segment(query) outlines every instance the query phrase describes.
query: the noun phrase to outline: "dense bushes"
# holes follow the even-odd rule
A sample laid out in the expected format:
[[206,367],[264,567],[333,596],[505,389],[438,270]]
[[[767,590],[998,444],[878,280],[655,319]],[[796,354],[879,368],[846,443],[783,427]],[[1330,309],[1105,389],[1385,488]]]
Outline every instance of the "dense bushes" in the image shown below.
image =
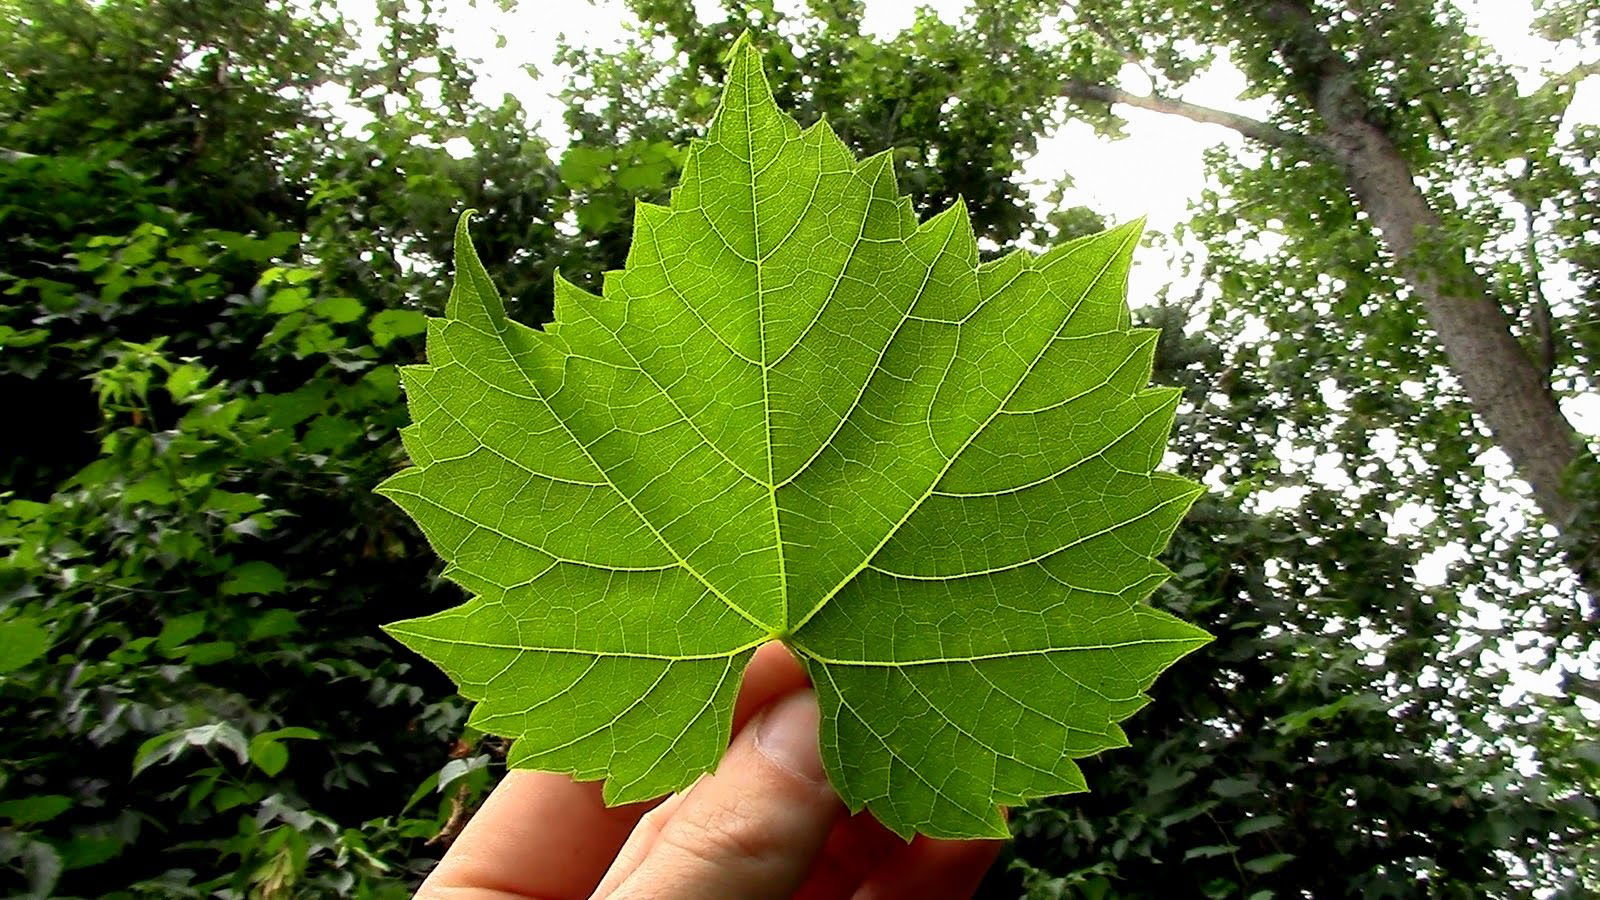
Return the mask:
[[[0,528],[9,555],[0,574],[4,777],[0,854],[34,892],[191,894],[404,894],[438,829],[486,784],[485,759],[460,731],[465,710],[432,672],[395,653],[376,624],[437,606],[430,555],[408,524],[369,488],[401,462],[395,432],[404,419],[395,365],[415,356],[424,313],[402,299],[430,273],[408,276],[380,260],[406,249],[389,228],[432,230],[417,214],[435,196],[441,223],[469,193],[437,165],[431,189],[393,171],[345,179],[351,149],[377,155],[400,147],[410,162],[452,162],[442,150],[410,146],[416,135],[474,125],[487,111],[424,117],[366,141],[344,140],[295,90],[334,72],[354,82],[363,72],[340,61],[338,28],[294,18],[274,4],[33,4],[10,11],[5,68],[25,76],[5,107],[0,215],[6,226],[0,371],[17,425]],[[384,211],[381,202],[405,188],[414,203]],[[325,225],[325,206],[363,209]]]
[[[88,895],[143,883],[176,893],[297,884],[318,890],[403,884],[411,844],[436,832],[440,805],[430,797],[404,813],[405,801],[459,733],[463,709],[377,637],[375,624],[395,610],[426,607],[430,566],[417,541],[367,489],[396,463],[394,433],[401,411],[394,363],[410,350],[420,312],[367,310],[357,298],[332,294],[313,267],[276,265],[301,239],[295,231],[253,235],[194,226],[152,203],[149,219],[132,226],[92,219],[52,249],[59,258],[49,275],[13,279],[6,363],[33,451],[16,457],[0,531],[10,551],[5,567],[7,669],[3,685],[8,853],[41,891],[62,871],[60,890]],[[82,159],[39,156],[9,168],[0,189],[8,197],[79,166]],[[120,215],[130,198],[107,197],[102,179],[83,185]]]

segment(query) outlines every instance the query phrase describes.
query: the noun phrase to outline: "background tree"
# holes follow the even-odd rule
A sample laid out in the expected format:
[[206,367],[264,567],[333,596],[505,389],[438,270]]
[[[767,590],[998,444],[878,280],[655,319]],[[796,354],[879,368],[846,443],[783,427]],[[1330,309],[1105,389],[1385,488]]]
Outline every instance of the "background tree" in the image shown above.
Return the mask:
[[[1023,815],[1014,875],[1039,892],[1133,893],[1181,875],[1199,894],[1314,893],[1513,892],[1537,883],[1575,884],[1572,866],[1594,839],[1594,809],[1575,785],[1554,786],[1516,771],[1516,752],[1545,735],[1548,700],[1518,694],[1500,654],[1530,651],[1529,667],[1559,672],[1592,659],[1588,639],[1572,627],[1582,601],[1549,537],[1494,521],[1483,491],[1505,483],[1481,459],[1491,443],[1473,422],[1474,408],[1429,337],[1409,286],[1359,209],[1338,165],[1284,125],[1214,114],[1230,126],[1272,137],[1265,161],[1210,155],[1217,182],[1185,232],[1201,245],[1191,264],[1206,271],[1198,299],[1169,298],[1145,316],[1167,332],[1160,359],[1166,378],[1190,389],[1175,448],[1181,466],[1227,489],[1199,507],[1172,552],[1180,576],[1161,596],[1225,637],[1202,657],[1215,682],[1178,673],[1159,692],[1126,760],[1109,754],[1099,775],[1126,790],[1067,799]],[[1074,85],[1110,80],[1142,44],[1166,40],[1169,12],[1127,4],[1061,9],[1040,4],[982,4],[957,27],[925,14],[892,42],[862,36],[859,4],[812,4],[798,17],[761,4],[728,4],[723,22],[709,26],[678,4],[639,2],[634,8],[652,27],[616,56],[569,55],[585,76],[568,96],[576,160],[651,121],[668,130],[704,120],[720,75],[720,49],[743,28],[760,29],[784,104],[828,117],[859,153],[894,150],[921,211],[933,212],[963,194],[1003,199],[973,205],[975,226],[991,248],[1099,224],[1087,210],[1062,211],[1041,222],[1004,191],[943,191],[939,165],[976,168],[1012,181],[1041,128],[1080,114],[1116,134],[1105,107],[1068,97]],[[1514,94],[1510,72],[1470,35],[1454,10],[1413,3],[1406,60],[1457,60],[1464,85],[1478,80]],[[1232,45],[1199,27],[1150,52],[1176,80],[1188,81]],[[1423,555],[1454,546],[1468,549],[1446,586],[1419,583],[1412,568]],[[1534,98],[1517,121],[1481,140],[1557,139]],[[1419,535],[1389,534],[1382,523],[1402,503],[1435,517]],[[1257,497],[1285,487],[1303,492],[1298,510],[1251,516]],[[579,194],[622,209],[602,176]],[[1577,162],[1562,202],[1576,202],[1587,187]],[[1574,358],[1570,390],[1588,390],[1585,358]],[[1207,9],[1203,16],[1248,20],[1247,9]],[[1481,183],[1496,184],[1486,153],[1477,150]],[[1480,228],[1475,258],[1502,240]],[[1504,261],[1526,268],[1525,246],[1516,243]],[[1217,208],[1247,210],[1253,231]],[[1264,338],[1243,340],[1245,322],[1260,323]],[[1369,55],[1390,46],[1369,35]],[[1551,90],[1564,103],[1571,78]]]
[[[1319,222],[1321,232],[1376,230],[1384,258],[1352,260],[1383,265],[1393,290],[1428,330],[1460,392],[1506,454],[1548,519],[1560,529],[1574,528],[1579,498],[1563,480],[1585,450],[1584,440],[1561,413],[1551,384],[1559,335],[1547,304],[1528,312],[1537,345],[1531,353],[1517,342],[1503,297],[1544,304],[1538,285],[1537,247],[1519,272],[1523,291],[1483,276],[1485,245],[1513,230],[1517,220],[1456,204],[1448,191],[1464,180],[1485,199],[1498,190],[1536,208],[1554,182],[1577,185],[1554,140],[1577,73],[1562,73],[1529,98],[1519,97],[1511,73],[1467,30],[1456,6],[1443,2],[1318,4],[1304,0],[1247,0],[1232,4],[1085,3],[1073,7],[1073,24],[1106,35],[1107,49],[1150,69],[1162,91],[1180,90],[1205,56],[1185,55],[1181,40],[1198,41],[1208,55],[1224,53],[1245,71],[1255,92],[1275,97],[1278,107],[1270,123],[1220,113],[1160,95],[1135,95],[1105,83],[1068,79],[1061,91],[1074,101],[1122,103],[1231,127],[1303,167],[1320,194],[1332,194],[1329,174],[1339,175],[1343,188],[1326,202],[1343,201],[1351,210],[1342,222]],[[1569,390],[1591,389],[1594,360],[1582,352],[1570,361],[1579,379]],[[1158,34],[1129,27],[1162,9],[1175,27]],[[1430,195],[1417,182],[1449,175]],[[1289,174],[1275,167],[1273,175],[1280,198]],[[1540,170],[1562,169],[1539,186],[1532,184]],[[1355,226],[1357,210],[1372,226]]]
[[[745,27],[756,30],[781,101],[807,122],[825,114],[858,154],[890,150],[921,215],[965,197],[986,253],[1086,232],[1104,224],[1091,209],[1032,210],[1019,169],[1043,133],[1077,115],[1116,135],[1117,72],[1137,60],[1166,104],[1214,58],[1231,57],[1277,106],[1262,124],[1205,112],[1256,141],[1257,151],[1209,157],[1214,186],[1173,243],[1189,248],[1202,293],[1143,308],[1162,335],[1157,379],[1187,390],[1173,449],[1176,466],[1216,487],[1177,537],[1168,560],[1178,575],[1155,599],[1220,637],[1161,682],[1128,747],[1086,766],[1094,792],[1018,810],[1014,848],[985,888],[993,896],[1145,896],[1154,888],[1203,896],[1502,896],[1599,890],[1594,725],[1562,698],[1520,691],[1501,655],[1522,652],[1524,668],[1580,667],[1591,655],[1592,623],[1550,536],[1489,517],[1483,497],[1506,483],[1484,452],[1503,437],[1425,319],[1418,277],[1490,296],[1557,398],[1594,389],[1594,129],[1556,127],[1579,71],[1524,96],[1447,3],[1304,5],[1317,33],[1258,14],[1270,4],[984,2],[955,25],[925,14],[892,40],[863,32],[861,3],[815,1],[791,16],[763,3],[730,3],[722,20],[705,24],[686,3],[634,0],[644,28],[614,54],[567,49],[569,148],[555,160],[513,98],[489,107],[474,99],[472,65],[449,50],[439,2],[380,3],[374,59],[331,4],[222,0],[0,0],[0,216],[10,238],[0,250],[0,377],[19,424],[0,474],[0,881],[9,895],[405,895],[495,777],[502,748],[469,731],[448,683],[378,634],[376,624],[452,603],[410,523],[369,489],[401,462],[397,366],[418,357],[422,319],[447,293],[449,233],[461,208],[478,207],[478,249],[525,322],[546,320],[553,270],[586,282],[623,261],[635,199],[660,200],[714,104],[725,47]],[[1387,134],[1437,223],[1425,244],[1396,251],[1341,167],[1311,83],[1331,59],[1361,106],[1350,127]],[[1580,571],[1594,488],[1580,475],[1558,488],[1573,504],[1564,551]],[[1548,33],[1597,36],[1589,3],[1548,5]],[[1415,561],[1448,546],[1464,550],[1447,587],[1418,583]],[[1383,518],[1402,502],[1435,518],[1416,533],[1389,533]],[[1572,273],[1572,298],[1535,279],[1548,270]],[[1287,487],[1300,503],[1269,513],[1261,500]]]
[[[426,844],[486,786],[488,756],[461,730],[466,707],[375,630],[383,620],[441,605],[425,543],[371,487],[402,462],[395,432],[405,421],[395,366],[418,355],[424,310],[443,302],[447,234],[464,204],[490,210],[493,264],[522,290],[548,293],[560,194],[552,163],[513,102],[487,109],[470,100],[471,75],[444,44],[432,9],[386,4],[377,22],[379,59],[354,54],[354,33],[328,6],[222,0],[9,0],[1,4],[0,213],[8,238],[0,252],[0,380],[13,406],[0,517],[0,868],[0,893],[45,895],[402,894],[437,850]],[[374,111],[373,123],[353,134],[312,93],[320,87]],[[454,137],[469,140],[476,152],[461,160],[442,149]]]

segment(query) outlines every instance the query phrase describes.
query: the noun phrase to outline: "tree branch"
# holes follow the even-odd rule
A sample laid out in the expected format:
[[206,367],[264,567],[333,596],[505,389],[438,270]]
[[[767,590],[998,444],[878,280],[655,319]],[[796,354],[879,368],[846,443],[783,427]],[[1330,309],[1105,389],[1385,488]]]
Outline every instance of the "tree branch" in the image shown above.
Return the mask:
[[1154,73],[1147,68],[1142,58],[1120,42],[1112,31],[1101,24],[1099,20],[1086,10],[1078,10],[1078,15],[1085,25],[1108,46],[1124,58],[1125,62],[1138,68],[1145,76],[1151,85],[1153,91],[1159,91],[1158,82]]
[[1073,99],[1119,103],[1188,119],[1197,122],[1225,126],[1251,139],[1285,149],[1308,148],[1318,151],[1326,149],[1322,141],[1312,136],[1300,135],[1239,114],[1168,98],[1136,94],[1109,85],[1070,80],[1061,88],[1063,95]]
[[1536,336],[1539,342],[1539,355],[1537,361],[1547,381],[1546,387],[1555,370],[1557,349],[1553,318],[1548,300],[1542,288],[1542,272],[1537,249],[1536,222],[1534,200],[1524,200],[1524,206],[1526,231],[1525,253],[1532,319]]

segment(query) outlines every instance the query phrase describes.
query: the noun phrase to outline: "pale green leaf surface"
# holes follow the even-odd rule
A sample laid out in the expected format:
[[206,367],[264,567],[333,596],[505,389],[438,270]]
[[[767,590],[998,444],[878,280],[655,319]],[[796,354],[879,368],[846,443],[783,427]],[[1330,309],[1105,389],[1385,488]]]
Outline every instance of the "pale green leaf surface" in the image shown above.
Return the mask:
[[719,761],[743,669],[760,643],[782,639],[805,665],[820,695],[824,764],[841,797],[903,835],[1003,836],[1000,806],[1086,788],[1073,759],[1127,744],[1118,724],[1141,707],[1155,675],[1209,636],[1143,602],[1168,573],[1155,560],[1200,487],[1157,471],[1179,392],[1148,387],[1156,334],[1131,327],[1124,292],[1138,224],[982,265],[963,205],[919,223],[896,189],[887,154],[858,161],[823,122],[803,130],[775,106],[753,47],[735,45],[723,100],[705,138],[694,141],[669,207],[640,204],[626,269],[607,273],[601,297],[558,279],[555,321],[542,332],[511,321],[460,224],[455,285],[444,316],[428,322],[426,363],[402,372],[414,423],[402,433],[413,465],[380,488],[413,516],[471,599],[458,608],[389,626],[395,637],[442,667],[476,703],[471,724],[515,739],[510,764],[603,779],[608,803],[644,800],[683,788]]

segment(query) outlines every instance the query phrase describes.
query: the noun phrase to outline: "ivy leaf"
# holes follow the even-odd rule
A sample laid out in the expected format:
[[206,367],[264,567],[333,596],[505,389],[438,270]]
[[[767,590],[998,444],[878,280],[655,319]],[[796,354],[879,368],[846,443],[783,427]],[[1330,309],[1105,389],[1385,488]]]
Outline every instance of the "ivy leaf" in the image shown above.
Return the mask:
[[43,656],[50,646],[50,633],[37,622],[30,619],[14,619],[9,621],[0,622],[0,674],[13,672]]
[[858,162],[824,122],[802,130],[774,104],[756,52],[744,38],[731,51],[729,80],[706,138],[693,141],[670,206],[639,204],[626,269],[607,273],[601,297],[557,279],[555,321],[541,332],[510,320],[460,221],[455,284],[444,317],[429,320],[426,364],[403,370],[413,423],[402,435],[413,464],[380,487],[417,521],[471,600],[445,612],[388,626],[394,637],[441,666],[476,704],[472,726],[515,738],[509,764],[602,779],[608,803],[643,801],[684,787],[715,766],[728,741],[740,674],[759,644],[781,639],[807,668],[822,706],[822,752],[829,778],[852,810],[868,807],[891,830],[945,837],[1004,836],[1001,806],[1086,788],[1074,759],[1128,743],[1117,723],[1140,709],[1155,675],[1210,636],[1142,602],[1170,574],[1154,560],[1201,488],[1156,471],[1180,392],[1147,387],[1157,334],[1132,328],[1123,295],[1137,222],[1035,254],[1020,252],[983,264],[962,203],[919,225],[908,199],[897,194],[887,153]]

